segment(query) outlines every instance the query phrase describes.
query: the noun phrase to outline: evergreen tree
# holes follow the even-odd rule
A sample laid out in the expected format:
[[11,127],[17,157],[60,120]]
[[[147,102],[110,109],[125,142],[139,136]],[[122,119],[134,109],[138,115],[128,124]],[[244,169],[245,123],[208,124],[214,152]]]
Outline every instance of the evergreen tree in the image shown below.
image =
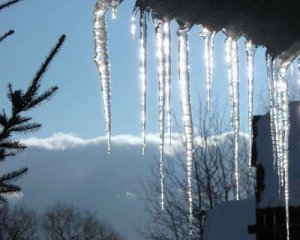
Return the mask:
[[[3,109],[0,115],[0,161],[4,161],[7,157],[15,155],[25,150],[26,146],[13,138],[13,135],[18,134],[28,134],[36,132],[41,128],[41,124],[33,122],[31,117],[24,115],[29,111],[50,99],[57,91],[58,87],[54,86],[41,93],[39,92],[42,79],[46,72],[50,64],[61,48],[65,40],[66,36],[62,35],[36,73],[28,87],[25,91],[21,89],[14,89],[11,83],[8,84],[8,91],[7,96],[11,105],[9,114]],[[26,174],[28,170],[27,168],[23,168],[0,176],[0,203],[7,203],[6,195],[15,194],[21,191],[21,188],[13,183],[15,182]],[[20,1],[21,0],[11,0],[0,5],[0,11]],[[0,42],[15,33],[12,29],[0,36]]]

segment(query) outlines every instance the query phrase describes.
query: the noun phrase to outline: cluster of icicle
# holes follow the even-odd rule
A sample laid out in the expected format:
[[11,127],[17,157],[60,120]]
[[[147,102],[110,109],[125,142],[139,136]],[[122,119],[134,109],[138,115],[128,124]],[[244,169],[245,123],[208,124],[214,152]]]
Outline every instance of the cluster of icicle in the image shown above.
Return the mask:
[[[274,155],[274,165],[278,172],[280,184],[284,189],[286,208],[286,216],[287,238],[289,239],[289,218],[288,163],[288,143],[289,123],[288,100],[288,90],[286,78],[286,72],[290,62],[284,62],[279,59],[274,59],[267,54],[267,62],[270,98],[270,118],[272,142]],[[166,19],[155,19],[156,56],[159,88],[158,97],[159,108],[160,164],[161,206],[164,210],[164,159],[165,125],[167,125],[170,144],[171,143],[171,42],[170,21]],[[188,191],[190,234],[192,229],[193,210],[192,206],[192,169],[194,158],[192,113],[190,99],[189,54],[189,24],[179,26],[177,33],[179,42],[178,53],[179,82],[184,126],[187,166]],[[110,67],[108,57],[107,31],[105,15],[109,8],[113,7],[113,18],[116,18],[116,10],[120,0],[98,0],[95,9],[94,29],[95,41],[95,61],[100,75],[107,135],[108,139],[108,153],[112,150],[110,140],[111,134],[111,90]],[[229,93],[231,101],[231,120],[234,141],[233,154],[235,168],[236,200],[240,199],[239,160],[240,111],[239,100],[239,65],[238,40],[228,36],[225,41],[225,58],[228,69]],[[146,10],[135,8],[131,20],[131,32],[134,41],[137,29],[136,20],[139,11],[139,62],[141,105],[142,153],[145,154],[146,140],[146,102],[147,80],[147,15],[149,14]],[[206,72],[207,110],[210,110],[211,93],[214,77],[214,41],[216,33],[204,27],[199,35],[204,39],[204,60]],[[256,47],[251,41],[246,41],[248,88],[248,120],[249,142],[249,169],[251,165],[252,149],[253,89],[254,84],[254,58]],[[297,66],[300,68],[300,61]]]
[[269,87],[270,109],[270,122],[271,134],[273,149],[273,153],[274,167],[277,171],[279,178],[279,195],[281,195],[281,188],[283,188],[284,192],[286,219],[287,239],[289,239],[289,176],[288,172],[289,162],[289,158],[288,154],[289,150],[289,114],[288,91],[287,70],[291,62],[289,61],[284,61],[280,58],[273,58],[267,53],[267,64]]

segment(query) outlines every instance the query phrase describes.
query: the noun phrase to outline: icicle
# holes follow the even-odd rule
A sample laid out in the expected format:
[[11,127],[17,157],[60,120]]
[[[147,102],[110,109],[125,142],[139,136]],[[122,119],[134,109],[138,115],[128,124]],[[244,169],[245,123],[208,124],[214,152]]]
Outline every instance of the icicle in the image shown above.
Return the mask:
[[188,47],[188,27],[184,26],[179,29],[177,33],[179,38],[179,77],[181,96],[182,109],[185,134],[186,142],[187,168],[188,191],[189,211],[190,233],[192,233],[192,222],[193,218],[192,199],[192,167],[194,159],[193,140],[193,131],[192,116],[190,99],[189,74]]
[[236,192],[236,199],[239,200],[239,166],[238,161],[239,139],[239,69],[238,52],[238,48],[237,41],[229,37],[227,37],[225,41],[225,56],[228,68],[229,89],[231,102],[231,123],[234,130],[234,158],[235,170]]
[[298,57],[297,62],[297,67],[298,71],[297,72],[297,77],[298,83],[297,81],[298,85],[298,98],[300,101],[300,57]]
[[239,146],[239,132],[240,124],[239,101],[239,64],[238,49],[238,45],[237,41],[229,37],[227,37],[225,41],[225,56],[228,68],[229,89],[231,102],[231,124],[233,128],[234,134],[234,160],[235,170],[236,192],[236,200],[239,200],[240,196],[239,195],[239,186],[240,182],[239,177],[239,164],[238,160]]
[[210,83],[209,100],[210,98],[208,105],[209,103],[208,108],[210,108],[211,92],[211,90],[214,80],[215,63],[214,54],[214,44],[216,33],[217,32],[213,31],[211,37],[210,36],[209,49],[209,59],[210,77]]
[[106,0],[98,0],[95,5],[94,18],[94,27],[95,49],[95,55],[94,60],[98,69],[99,74],[101,81],[101,85],[104,107],[105,119],[107,136],[108,140],[108,155],[111,151],[111,88],[110,67],[108,57],[107,29],[106,22],[105,14],[108,9],[110,5],[110,1]]
[[282,91],[282,103],[281,101],[282,106],[280,107],[282,112],[281,111],[282,119],[282,141],[281,141],[282,154],[284,185],[285,211],[286,209],[286,224],[287,236],[287,240],[289,240],[289,172],[288,168],[289,164],[288,165],[289,160],[288,156],[289,146],[289,113],[288,90],[288,86],[286,77],[286,73],[290,62],[281,62],[279,68],[279,81],[280,85],[279,87],[279,91]]
[[293,80],[294,77],[294,67],[293,63],[291,63],[290,68],[290,75]]
[[136,34],[136,15],[138,11],[138,8],[134,8],[133,13],[131,19],[131,34],[133,41],[134,42],[135,42]]
[[239,65],[238,48],[238,44],[236,40],[233,40],[232,43],[231,55],[232,57],[232,76],[233,98],[233,118],[234,140],[234,156],[235,168],[236,190],[236,199],[239,200],[240,196],[239,197],[240,192],[239,187],[240,183],[239,174],[239,164],[238,160],[239,148],[239,134],[240,122],[239,101]]
[[248,86],[248,125],[249,143],[248,160],[249,170],[251,169],[252,153],[252,143],[253,133],[252,128],[253,108],[253,94],[254,74],[254,57],[256,50],[256,46],[252,45],[252,41],[246,41],[246,45],[247,63]]
[[273,154],[273,161],[274,169],[278,168],[277,167],[277,154],[276,135],[276,130],[275,128],[277,116],[277,111],[275,103],[274,83],[273,70],[273,58],[268,54],[266,54],[267,68],[267,72],[269,87],[269,91],[270,119],[270,127],[272,144]]
[[139,52],[140,58],[140,73],[141,93],[141,115],[142,135],[142,152],[143,156],[145,154],[146,140],[146,89],[147,85],[146,68],[147,60],[146,62],[147,54],[146,48],[147,44],[147,25],[146,12],[141,10],[140,15],[140,48]]
[[283,172],[282,151],[282,143],[281,145],[282,139],[282,112],[281,108],[282,104],[282,94],[280,90],[282,88],[282,84],[278,81],[279,71],[278,63],[277,59],[274,59],[272,63],[272,67],[273,87],[273,91],[274,105],[273,110],[275,125],[274,123],[275,134],[274,132],[275,137],[276,157],[276,161],[277,171],[279,179],[279,186],[280,186],[278,190],[280,196],[281,185],[282,187],[284,184]]
[[283,186],[284,192],[285,207],[286,217],[286,223],[287,239],[289,240],[289,176],[288,165],[289,137],[289,114],[288,91],[288,86],[286,77],[288,68],[290,62],[283,61],[279,58],[273,60],[271,65],[271,58],[269,55],[267,59],[269,78],[272,72],[272,79],[273,85],[270,86],[271,91],[270,98],[271,131],[272,135],[272,124],[274,125],[273,129],[275,129],[274,136],[272,140],[275,138],[275,147],[273,146],[276,150],[277,155],[276,162],[279,180],[279,193],[280,195],[280,190]]
[[169,144],[171,145],[171,95],[171,41],[170,22],[166,20],[163,24],[164,37],[164,46],[163,46],[165,62],[165,92],[166,96],[165,100],[167,119],[167,124],[169,139]]
[[214,45],[215,31],[211,31],[207,28],[203,28],[202,33],[201,31],[200,36],[204,38],[205,43],[204,52],[204,59],[206,71],[206,79],[207,99],[207,111],[209,112],[210,107],[211,93],[211,88],[213,83],[214,73]]
[[282,74],[281,72],[282,70],[279,64],[279,59],[275,59],[273,62],[274,75],[275,81],[275,94],[277,107],[276,111],[277,111],[276,118],[277,116],[276,123],[276,140],[278,159],[277,157],[278,175],[279,173],[280,186],[284,187],[284,133],[285,135],[284,128],[284,96],[287,86],[285,80],[285,78],[282,78]]
[[233,127],[233,91],[233,87],[231,79],[232,79],[232,58],[231,54],[232,38],[228,37],[225,40],[225,59],[227,66],[228,70],[227,75],[228,73],[229,87],[229,93],[231,101],[230,100],[231,108],[231,126]]
[[117,7],[118,7],[120,3],[119,0],[112,0],[112,5],[111,3],[112,7],[112,18],[114,21],[117,17]]
[[155,28],[156,42],[156,50],[157,66],[158,74],[159,96],[159,121],[160,143],[160,172],[161,194],[161,207],[163,211],[164,209],[164,176],[163,172],[164,164],[164,118],[165,112],[164,108],[165,104],[165,69],[164,46],[164,42],[165,38],[163,29],[164,27],[162,21],[157,20]]

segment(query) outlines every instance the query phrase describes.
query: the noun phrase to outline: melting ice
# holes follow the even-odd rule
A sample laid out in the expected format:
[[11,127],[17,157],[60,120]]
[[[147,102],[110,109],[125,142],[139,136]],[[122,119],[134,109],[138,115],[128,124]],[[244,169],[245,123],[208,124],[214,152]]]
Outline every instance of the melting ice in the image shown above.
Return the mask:
[[164,208],[164,176],[163,172],[164,164],[164,126],[165,104],[165,69],[164,42],[165,38],[163,22],[161,21],[157,21],[155,25],[156,47],[157,68],[158,74],[159,97],[159,121],[160,143],[160,148],[159,146],[160,154],[160,174],[161,196],[161,206],[163,210]]
[[146,144],[146,97],[147,79],[146,75],[147,47],[146,49],[147,43],[147,23],[146,12],[141,10],[140,15],[140,46],[139,50],[140,62],[140,80],[141,102],[141,114],[142,136],[142,153],[144,156]]
[[101,86],[104,108],[105,120],[107,136],[108,140],[108,154],[111,150],[111,88],[110,67],[108,57],[107,29],[106,20],[105,14],[110,6],[111,2],[107,0],[108,1],[102,0],[98,0],[95,5],[94,18],[94,28],[95,50],[95,55],[94,60],[96,64],[99,74],[101,82]]
[[238,45],[237,41],[229,37],[227,37],[225,41],[225,58],[227,63],[228,69],[229,90],[231,102],[231,123],[233,128],[234,136],[234,161],[235,171],[236,193],[236,198],[238,201],[240,197],[239,184],[239,163],[238,159],[239,149],[239,133],[240,123],[239,100],[239,62],[238,49]]
[[249,139],[248,162],[249,168],[251,167],[252,153],[252,142],[253,134],[252,129],[253,109],[253,95],[254,75],[254,57],[256,49],[256,46],[253,45],[251,39],[250,41],[246,41],[245,45],[246,45],[247,62],[247,66],[248,86],[248,129]]
[[213,82],[214,76],[214,40],[216,33],[215,31],[211,31],[207,28],[203,28],[202,32],[200,34],[201,37],[203,37],[205,43],[204,44],[204,59],[206,71],[206,79],[207,99],[207,109],[209,112],[210,107],[211,95],[211,90]]
[[165,102],[167,118],[167,124],[170,146],[171,144],[171,94],[171,39],[170,22],[168,21],[164,21],[166,22],[163,22],[164,45],[163,47],[165,64],[165,96]]
[[188,53],[189,49],[188,42],[188,27],[180,27],[177,33],[179,40],[179,50],[178,48],[179,54],[179,78],[181,98],[184,127],[186,143],[187,174],[188,186],[188,192],[189,212],[190,232],[191,234],[192,221],[193,217],[192,200],[192,167],[194,159],[193,142],[193,129],[192,114],[190,100],[190,91],[189,80],[190,82],[189,73],[189,63],[188,58],[189,54]]

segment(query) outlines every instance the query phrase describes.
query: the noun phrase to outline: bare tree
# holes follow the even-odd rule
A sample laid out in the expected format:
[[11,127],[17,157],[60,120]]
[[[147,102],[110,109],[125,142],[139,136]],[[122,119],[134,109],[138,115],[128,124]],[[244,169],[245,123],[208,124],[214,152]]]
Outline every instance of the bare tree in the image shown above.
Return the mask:
[[[225,112],[222,114],[215,106],[208,115],[205,107],[201,106],[197,117],[195,143],[194,147],[195,151],[195,160],[193,166],[193,211],[194,215],[193,228],[193,239],[203,239],[203,234],[207,211],[217,205],[223,202],[234,199],[235,193],[234,163],[233,158],[233,139],[229,124],[223,119],[228,119]],[[176,147],[175,154],[171,157],[167,158],[164,172],[165,178],[165,210],[161,210],[159,199],[160,191],[160,183],[158,165],[154,168],[153,173],[154,179],[143,185],[146,193],[146,211],[149,215],[149,221],[146,226],[139,228],[140,235],[145,239],[160,240],[179,240],[190,239],[188,224],[189,219],[186,168],[184,148],[184,142],[181,138],[181,143],[182,147]],[[239,153],[240,173],[240,195],[241,199],[245,199],[254,195],[254,182],[253,173],[250,177],[248,166],[247,144],[246,137],[241,135],[239,140],[241,148]]]
[[108,223],[98,220],[95,214],[94,214],[89,211],[81,211],[72,206],[68,206],[64,204],[56,204],[56,205],[48,209],[45,213],[42,220],[42,225],[43,233],[46,238],[50,240],[54,239],[59,240],[123,240],[124,238],[111,227]]
[[18,205],[12,208],[10,208],[6,205],[0,208],[0,239],[11,240],[36,240],[40,238],[38,238],[39,224],[39,219],[36,213],[32,210],[25,208],[24,206]]

